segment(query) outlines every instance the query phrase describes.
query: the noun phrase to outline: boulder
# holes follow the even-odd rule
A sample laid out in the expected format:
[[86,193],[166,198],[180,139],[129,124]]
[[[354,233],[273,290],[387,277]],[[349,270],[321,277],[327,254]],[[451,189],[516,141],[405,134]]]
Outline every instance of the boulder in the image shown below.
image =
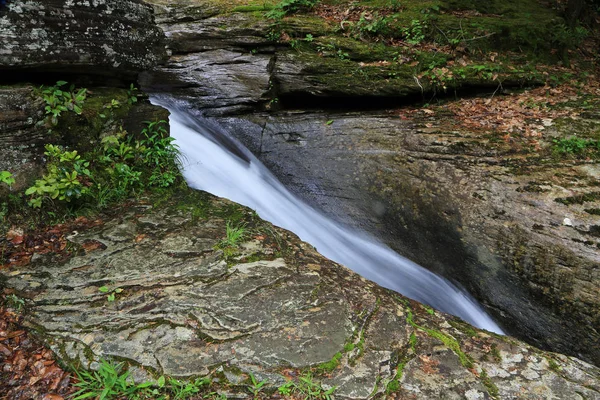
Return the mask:
[[102,0],[94,1],[46,0],[12,0],[0,10],[0,70],[5,80],[8,76],[6,71],[18,71],[22,74],[55,72],[65,74],[116,76],[128,79],[135,78],[138,72],[151,68],[161,61],[165,55],[163,33],[154,25],[152,8],[138,0]]

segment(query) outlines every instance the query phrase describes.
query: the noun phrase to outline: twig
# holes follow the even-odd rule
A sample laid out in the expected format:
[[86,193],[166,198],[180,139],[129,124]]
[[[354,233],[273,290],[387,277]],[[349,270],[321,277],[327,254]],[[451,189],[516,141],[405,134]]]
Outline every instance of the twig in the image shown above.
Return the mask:
[[415,81],[420,88],[422,92],[422,94],[424,93],[424,89],[419,80],[417,76],[415,75],[413,75],[413,77]]
[[478,37],[467,39],[462,39],[465,41],[472,41],[476,40],[481,39],[492,36],[496,34],[496,32],[492,32],[492,33]]
[[437,29],[437,30],[441,32],[446,39],[449,44],[450,42],[450,41],[446,34],[435,24],[432,25]]
[[493,98],[499,89],[502,88],[503,91],[503,89],[501,81],[499,81],[499,84],[495,91],[493,93],[491,97],[490,96],[490,100],[493,99]]

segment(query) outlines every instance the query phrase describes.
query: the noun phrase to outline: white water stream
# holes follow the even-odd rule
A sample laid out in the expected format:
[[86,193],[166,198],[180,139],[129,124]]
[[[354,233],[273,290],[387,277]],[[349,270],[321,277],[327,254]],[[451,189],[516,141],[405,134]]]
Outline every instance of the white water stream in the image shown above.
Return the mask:
[[477,327],[498,333],[504,333],[472,297],[451,283],[396,253],[384,245],[362,233],[340,225],[308,205],[291,193],[246,149],[231,138],[227,138],[225,147],[221,142],[223,133],[175,108],[172,104],[162,104],[171,111],[170,123],[171,132],[182,153],[183,174],[190,186],[234,201],[252,208],[264,219],[295,233],[303,240],[313,245],[322,254],[330,259],[342,264],[364,277],[413,299],[459,317]]

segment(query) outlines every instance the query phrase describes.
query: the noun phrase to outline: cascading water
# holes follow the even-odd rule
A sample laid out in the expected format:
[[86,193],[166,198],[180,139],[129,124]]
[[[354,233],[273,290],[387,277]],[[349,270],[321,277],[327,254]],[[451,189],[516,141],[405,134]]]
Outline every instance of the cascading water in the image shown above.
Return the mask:
[[[254,209],[264,219],[295,233],[303,240],[315,246],[321,254],[348,267],[362,276],[413,299],[459,317],[480,328],[499,333],[504,333],[473,298],[451,283],[396,253],[382,244],[362,233],[343,227],[306,204],[288,191],[249,151],[222,132],[180,110],[173,103],[163,104],[171,113],[170,122],[171,134],[176,140],[182,154],[183,174],[190,186],[234,201]],[[152,100],[163,103],[157,99]]]

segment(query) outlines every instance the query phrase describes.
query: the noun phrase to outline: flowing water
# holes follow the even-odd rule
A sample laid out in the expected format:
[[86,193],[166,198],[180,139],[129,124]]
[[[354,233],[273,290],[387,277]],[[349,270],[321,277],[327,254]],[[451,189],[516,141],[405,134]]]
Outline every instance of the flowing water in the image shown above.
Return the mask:
[[500,328],[471,296],[448,281],[396,253],[367,235],[339,224],[308,205],[287,190],[257,158],[224,132],[207,121],[193,117],[172,103],[161,104],[170,110],[171,133],[182,152],[183,174],[190,186],[234,201],[252,208],[264,219],[295,233],[303,240],[311,244],[323,255],[348,267],[362,276],[408,297],[459,317],[477,327],[498,333],[503,333]]

